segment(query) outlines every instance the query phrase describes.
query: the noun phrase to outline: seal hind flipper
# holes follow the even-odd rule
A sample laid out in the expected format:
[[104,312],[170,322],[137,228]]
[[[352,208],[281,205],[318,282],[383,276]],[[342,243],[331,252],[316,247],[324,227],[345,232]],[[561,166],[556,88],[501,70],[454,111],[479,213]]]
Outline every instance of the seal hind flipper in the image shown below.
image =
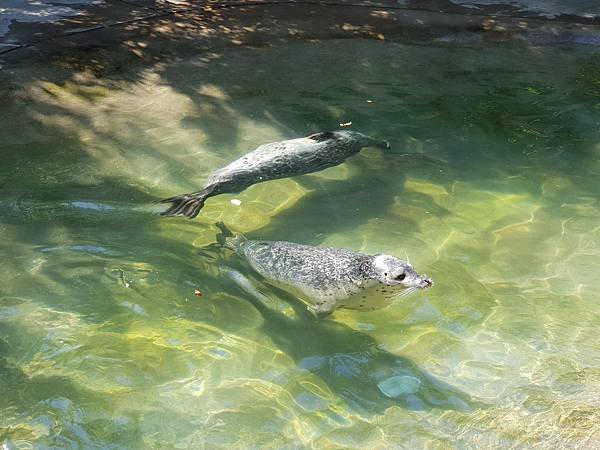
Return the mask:
[[218,243],[224,246],[226,242],[227,238],[230,238],[234,236],[234,235],[228,227],[221,221],[215,223],[215,225],[221,232],[216,235],[217,243]]
[[240,243],[244,242],[247,240],[244,236],[239,234],[235,234],[221,221],[215,223],[216,226],[221,232],[216,235],[217,243],[224,247],[234,251],[236,250]]
[[332,132],[319,132],[308,136],[306,137],[317,142],[321,142],[335,137],[335,134]]
[[198,192],[180,195],[161,200],[160,203],[172,203],[172,206],[159,214],[165,216],[177,216],[182,215],[191,219],[197,216],[204,205],[206,198],[210,196],[211,192],[206,190]]

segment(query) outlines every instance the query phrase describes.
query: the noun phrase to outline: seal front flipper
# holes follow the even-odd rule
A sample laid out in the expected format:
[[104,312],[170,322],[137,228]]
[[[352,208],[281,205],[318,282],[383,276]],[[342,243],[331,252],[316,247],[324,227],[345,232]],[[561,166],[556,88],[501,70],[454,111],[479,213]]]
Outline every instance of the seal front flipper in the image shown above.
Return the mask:
[[159,201],[162,203],[172,203],[172,206],[159,214],[164,216],[184,216],[191,219],[197,216],[204,205],[206,199],[212,195],[214,190],[212,187],[208,187],[200,191],[175,196]]
[[323,319],[328,317],[335,312],[335,305],[331,305],[331,307],[324,307],[321,305],[309,305],[308,307],[307,305],[307,310],[319,319]]

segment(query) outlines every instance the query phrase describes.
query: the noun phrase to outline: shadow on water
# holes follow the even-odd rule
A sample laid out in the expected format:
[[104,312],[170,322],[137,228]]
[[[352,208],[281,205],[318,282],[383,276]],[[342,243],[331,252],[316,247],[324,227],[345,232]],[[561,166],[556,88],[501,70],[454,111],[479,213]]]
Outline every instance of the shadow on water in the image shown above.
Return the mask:
[[[350,179],[336,180],[324,180],[309,176],[299,178],[299,183],[310,191],[304,195],[290,208],[277,214],[264,228],[253,233],[261,238],[306,243],[314,242],[315,236],[327,236],[333,233],[339,233],[349,229],[355,229],[371,220],[386,214],[393,202],[394,197],[400,193],[395,184],[390,183],[390,179],[378,177],[378,170],[368,167],[364,160],[364,156],[359,154],[345,163],[355,174]],[[418,224],[408,220],[404,224],[412,229],[418,229]]]
[[[354,174],[350,179],[336,180],[323,180],[317,177],[305,176],[298,178],[299,183],[310,191],[304,195],[290,208],[280,212],[270,220],[268,224],[259,230],[255,230],[252,234],[262,239],[283,240],[307,244],[325,236],[355,230],[371,221],[388,215],[396,197],[403,195],[402,185],[407,177],[407,159],[395,154],[390,153],[382,155],[381,163],[399,168],[396,177],[380,177],[380,167],[371,167],[363,155],[359,154],[344,163]],[[412,233],[419,231],[419,223],[404,216],[394,227],[394,231]],[[418,201],[425,204],[428,210],[440,217],[450,214],[447,210],[433,202],[430,197],[424,196]]]
[[[440,409],[466,411],[485,406],[460,390],[432,376],[408,359],[384,350],[374,338],[332,319],[317,319],[311,315],[302,303],[283,290],[269,285],[269,295],[282,300],[293,308],[296,317],[291,317],[265,304],[270,300],[254,288],[245,285],[249,280],[237,273],[237,263],[227,262],[234,270],[221,270],[221,276],[229,278],[226,286],[232,286],[231,277],[236,278],[236,285],[244,292],[241,296],[252,304],[263,317],[262,329],[282,352],[294,359],[298,368],[309,371],[324,381],[337,398],[341,398],[354,410],[362,414],[383,414],[386,409],[393,406],[414,410]],[[394,388],[394,377],[398,381]]]

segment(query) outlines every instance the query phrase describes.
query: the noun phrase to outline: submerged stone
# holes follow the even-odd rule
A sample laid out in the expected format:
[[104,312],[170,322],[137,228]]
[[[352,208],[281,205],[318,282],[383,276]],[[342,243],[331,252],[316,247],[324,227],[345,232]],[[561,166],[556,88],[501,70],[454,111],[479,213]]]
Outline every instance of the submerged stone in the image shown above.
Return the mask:
[[410,376],[395,376],[378,383],[378,387],[383,394],[391,398],[395,398],[404,395],[413,394],[417,392],[422,382],[417,378]]

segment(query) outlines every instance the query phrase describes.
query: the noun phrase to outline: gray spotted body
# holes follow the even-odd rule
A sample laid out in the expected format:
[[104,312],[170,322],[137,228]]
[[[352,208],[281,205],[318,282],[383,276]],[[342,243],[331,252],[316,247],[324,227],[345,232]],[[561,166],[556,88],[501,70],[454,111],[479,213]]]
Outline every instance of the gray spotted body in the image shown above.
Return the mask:
[[238,237],[227,241],[227,246],[246,259],[253,269],[269,281],[279,285],[297,296],[308,304],[309,309],[318,315],[329,315],[338,308],[343,308],[370,311],[386,307],[396,299],[433,284],[425,275],[418,274],[409,263],[389,255],[370,256],[345,249],[307,246],[283,241],[253,241]]
[[380,141],[360,133],[352,131],[321,132],[304,138],[281,141],[265,144],[214,173],[209,179],[205,188],[197,192],[176,196],[163,200],[163,202],[172,203],[171,207],[161,214],[172,216],[181,215],[191,218],[196,217],[207,198],[224,193],[235,193],[240,192],[252,185],[266,181],[316,172],[339,164],[365,147],[374,146],[389,148],[387,141]]

